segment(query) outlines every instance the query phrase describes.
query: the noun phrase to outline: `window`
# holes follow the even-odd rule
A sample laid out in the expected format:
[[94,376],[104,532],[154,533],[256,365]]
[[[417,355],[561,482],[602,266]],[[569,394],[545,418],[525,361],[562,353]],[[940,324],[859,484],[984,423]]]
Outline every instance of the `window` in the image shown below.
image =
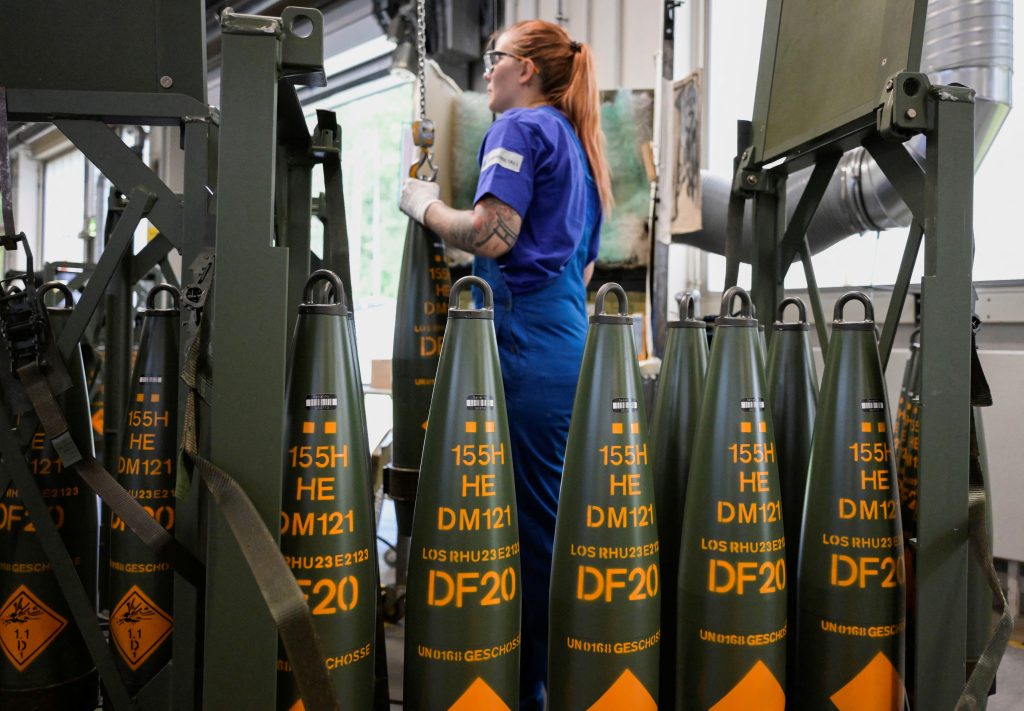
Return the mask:
[[[708,124],[709,170],[720,175],[730,175],[735,151],[735,123],[738,118],[751,118],[766,0],[716,0],[710,4],[711,18]],[[1014,204],[1015,149],[1024,139],[1024,114],[1018,109],[1009,114],[998,137],[976,176],[974,192],[974,222],[976,247],[974,277],[976,281],[1024,278],[1024,243],[1011,237],[1010,206]],[[815,274],[820,287],[883,285],[895,283],[908,231],[904,228],[853,236],[814,256]],[[714,254],[708,256],[708,288],[720,292],[724,283],[725,258]],[[789,271],[785,287],[797,289],[806,287],[803,269],[796,262]],[[1019,12],[1015,17],[1014,48],[1016,57],[1024,57],[1024,32]],[[1024,96],[1024,72],[1014,73],[1013,96]],[[739,283],[750,285],[750,266],[741,264]],[[912,280],[919,283],[923,268],[923,247]]]
[[60,261],[84,261],[84,246],[80,237],[84,221],[84,187],[86,175],[85,155],[76,150],[70,150],[46,161],[44,167],[42,258],[37,258],[38,263]]
[[[369,378],[371,358],[391,358],[393,338],[395,303],[408,219],[397,207],[401,176],[405,172],[401,164],[403,133],[408,133],[413,103],[413,84],[388,77],[359,87],[355,99],[350,92],[331,103],[314,107],[336,111],[342,134],[342,168],[348,233],[357,328],[362,372]],[[322,254],[323,235],[320,223],[314,219],[311,239],[314,253]],[[314,173],[313,195],[323,190],[323,174],[317,169]],[[315,125],[315,113],[307,117]]]

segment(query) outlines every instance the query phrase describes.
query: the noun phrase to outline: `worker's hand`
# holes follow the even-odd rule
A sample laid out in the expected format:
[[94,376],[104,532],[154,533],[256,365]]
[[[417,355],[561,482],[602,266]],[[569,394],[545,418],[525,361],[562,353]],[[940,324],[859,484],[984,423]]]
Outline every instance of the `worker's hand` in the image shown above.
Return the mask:
[[428,207],[437,202],[442,202],[439,198],[440,187],[438,183],[414,178],[406,178],[403,184],[399,206],[401,211],[419,223],[424,225],[425,215]]

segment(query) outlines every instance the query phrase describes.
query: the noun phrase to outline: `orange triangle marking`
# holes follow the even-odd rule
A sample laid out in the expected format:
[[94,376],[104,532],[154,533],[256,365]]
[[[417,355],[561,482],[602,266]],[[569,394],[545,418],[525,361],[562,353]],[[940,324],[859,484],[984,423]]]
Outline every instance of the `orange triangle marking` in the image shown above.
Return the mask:
[[879,652],[853,679],[829,698],[839,711],[898,711],[903,708],[903,682],[898,672],[883,652]]
[[94,431],[98,434],[103,434],[104,412],[103,408],[101,407],[96,410],[91,419]]
[[478,677],[458,699],[449,707],[449,711],[511,711],[509,706],[502,699],[482,678]]
[[289,711],[305,711],[305,707],[303,702],[300,698],[296,703],[287,710]]
[[659,707],[641,681],[627,668],[604,694],[592,705],[588,709],[588,711],[621,711],[625,709],[632,711],[655,711]]
[[428,420],[424,420],[422,424],[421,423],[421,428],[425,431],[426,431],[428,423]]
[[158,606],[137,586],[132,586],[119,602],[110,615],[110,634],[115,646],[127,665],[133,670],[138,669],[170,636],[173,629],[173,619]]
[[12,665],[20,672],[25,670],[50,644],[64,628],[68,621],[52,610],[35,596],[25,585],[21,585],[11,595],[0,610],[0,646]]
[[785,693],[778,681],[767,666],[760,659],[732,690],[711,707],[710,711],[748,711],[755,708],[764,711],[783,711],[785,707]]

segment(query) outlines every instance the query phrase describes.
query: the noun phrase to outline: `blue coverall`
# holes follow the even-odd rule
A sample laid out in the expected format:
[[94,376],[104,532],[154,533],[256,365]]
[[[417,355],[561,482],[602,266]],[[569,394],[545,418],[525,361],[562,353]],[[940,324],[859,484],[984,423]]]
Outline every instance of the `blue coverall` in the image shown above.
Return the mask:
[[494,293],[495,326],[508,414],[520,530],[523,603],[520,709],[542,709],[547,662],[548,601],[553,541],[561,476],[576,387],[588,327],[583,269],[596,258],[601,220],[600,202],[584,151],[568,119],[554,108],[545,107],[507,111],[489,130],[480,151],[481,173],[475,201],[490,194],[514,208],[524,218],[517,243],[506,255],[495,260],[476,257],[473,271],[488,282]]

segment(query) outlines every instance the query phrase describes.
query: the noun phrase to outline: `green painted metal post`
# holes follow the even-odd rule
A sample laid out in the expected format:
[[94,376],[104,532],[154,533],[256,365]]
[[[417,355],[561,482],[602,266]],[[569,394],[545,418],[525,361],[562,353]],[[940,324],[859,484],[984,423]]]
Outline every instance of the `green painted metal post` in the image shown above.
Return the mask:
[[967,583],[970,381],[973,239],[973,156],[974,91],[963,87],[932,86],[927,109],[934,112],[934,124],[927,135],[926,172],[925,266],[922,281],[922,315],[921,470],[928,473],[919,483],[917,598],[918,620],[943,620],[943,625],[923,624],[916,628],[916,707],[926,709],[953,708],[965,680]]
[[[213,247],[213,235],[207,229],[211,198],[206,186],[214,181],[216,171],[211,169],[210,159],[216,156],[217,126],[212,119],[186,123],[184,129],[185,148],[182,258],[183,272],[180,277],[183,284],[190,284],[195,277],[188,272],[203,250]],[[172,668],[172,704],[175,711],[192,711],[201,706],[202,665],[198,661],[203,642],[202,609],[203,602],[200,592],[180,576],[176,576],[174,586],[174,616],[177,633],[172,638],[174,664]],[[202,559],[206,556],[201,531],[200,492],[202,487],[194,486],[185,497],[177,498],[175,535],[185,546]],[[191,311],[182,309],[180,362],[184,363],[188,344],[196,329]],[[183,422],[187,391],[184,382],[179,382],[179,422]],[[200,422],[208,421],[208,406],[200,400],[198,415]],[[209,458],[209,450],[200,453]]]
[[785,225],[785,177],[770,171],[761,171],[761,182],[765,184],[753,195],[754,213],[753,227],[754,231],[754,256],[752,266],[752,284],[751,295],[760,325],[766,327],[771,324],[773,315],[783,293],[781,280],[779,276],[780,244]]
[[[212,332],[217,384],[211,408],[211,461],[233,475],[251,499],[271,532],[277,534],[280,509],[280,463],[284,460],[285,374],[287,342],[287,250],[274,246],[273,221],[278,62],[281,50],[279,36],[236,21],[222,31],[222,115],[219,151],[219,194],[217,200],[217,270],[212,313]],[[227,523],[210,502],[207,533],[207,568],[203,692],[204,708],[240,708],[269,711],[275,708],[276,631]]]

